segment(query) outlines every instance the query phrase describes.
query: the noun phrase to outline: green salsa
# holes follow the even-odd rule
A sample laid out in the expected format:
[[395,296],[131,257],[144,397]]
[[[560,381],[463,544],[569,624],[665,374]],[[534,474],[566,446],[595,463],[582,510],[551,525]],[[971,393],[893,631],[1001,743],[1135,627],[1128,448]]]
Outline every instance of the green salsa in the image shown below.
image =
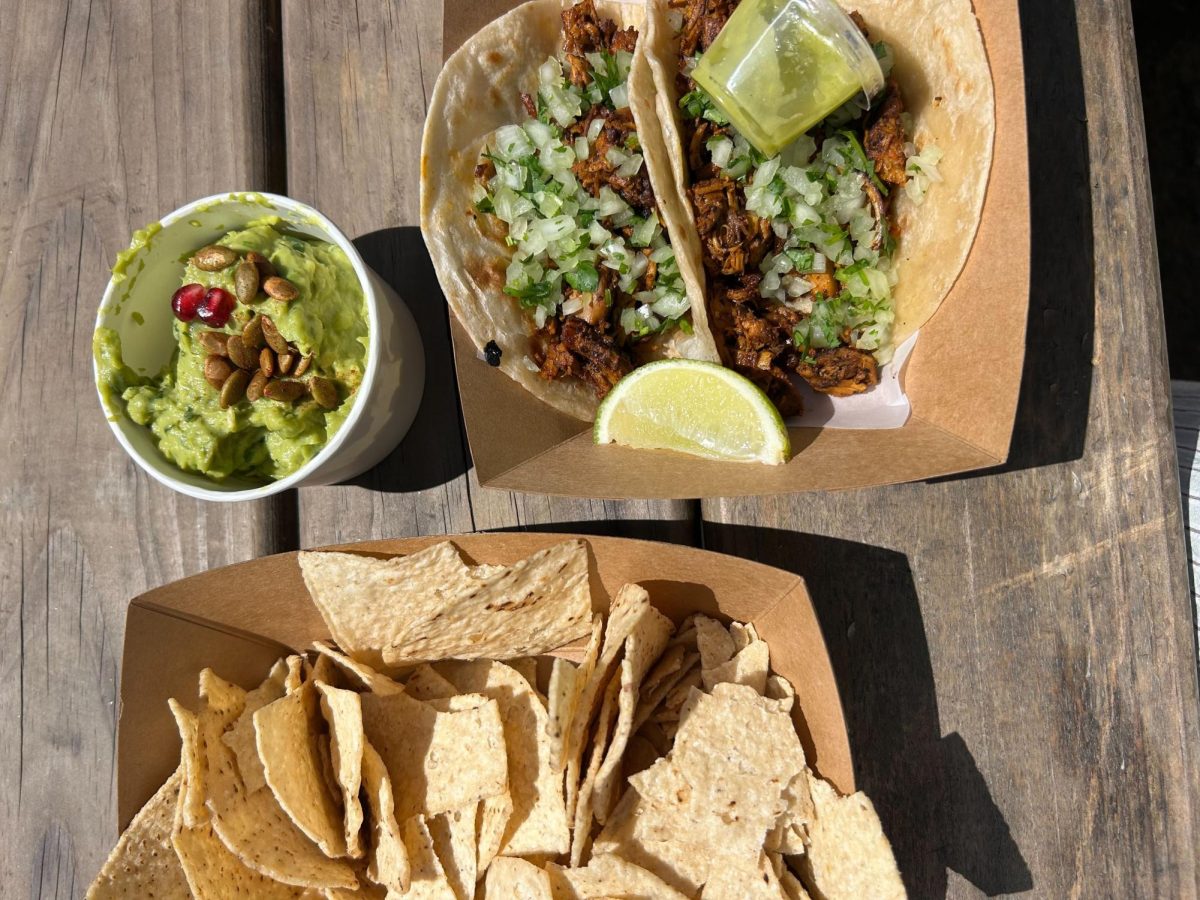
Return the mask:
[[[218,392],[204,378],[205,349],[197,342],[198,333],[214,329],[200,321],[173,323],[176,351],[163,371],[153,376],[140,375],[123,362],[119,335],[112,328],[97,328],[93,344],[101,394],[111,415],[123,414],[151,431],[162,454],[181,469],[201,473],[219,481],[234,476],[263,482],[291,475],[316,455],[344,422],[364,377],[368,344],[368,315],[361,285],[347,255],[336,245],[282,231],[278,217],[269,217],[226,235],[217,242],[242,253],[256,251],[269,259],[279,274],[298,288],[299,296],[288,304],[259,294],[250,305],[239,305],[222,332],[237,333],[256,312],[272,318],[282,336],[312,361],[308,372],[332,380],[339,388],[340,405],[327,411],[309,396],[292,404],[263,398],[251,402],[245,399],[221,410]],[[215,273],[198,269],[188,262],[181,283],[220,287],[234,293],[234,265]]]

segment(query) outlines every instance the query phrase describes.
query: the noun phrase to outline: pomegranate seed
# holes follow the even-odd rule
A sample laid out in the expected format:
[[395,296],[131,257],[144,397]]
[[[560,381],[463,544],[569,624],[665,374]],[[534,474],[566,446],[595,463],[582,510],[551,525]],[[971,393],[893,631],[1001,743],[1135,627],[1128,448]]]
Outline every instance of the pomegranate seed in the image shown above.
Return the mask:
[[174,293],[171,301],[174,314],[180,321],[189,322],[196,318],[199,307],[205,295],[206,288],[200,284],[193,283],[182,286]]
[[200,320],[209,326],[219,328],[224,327],[228,321],[235,307],[236,301],[231,293],[219,287],[212,287],[204,294],[196,313]]

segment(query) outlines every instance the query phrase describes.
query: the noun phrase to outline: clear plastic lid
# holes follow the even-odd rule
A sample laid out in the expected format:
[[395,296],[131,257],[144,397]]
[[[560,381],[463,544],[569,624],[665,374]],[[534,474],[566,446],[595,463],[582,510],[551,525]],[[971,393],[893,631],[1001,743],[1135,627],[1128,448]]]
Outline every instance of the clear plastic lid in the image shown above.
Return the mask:
[[706,91],[731,122],[759,150],[771,156],[862,91],[868,98],[882,89],[885,79],[872,47],[850,17],[833,0],[743,0],[711,46],[704,53],[692,74],[698,85]]

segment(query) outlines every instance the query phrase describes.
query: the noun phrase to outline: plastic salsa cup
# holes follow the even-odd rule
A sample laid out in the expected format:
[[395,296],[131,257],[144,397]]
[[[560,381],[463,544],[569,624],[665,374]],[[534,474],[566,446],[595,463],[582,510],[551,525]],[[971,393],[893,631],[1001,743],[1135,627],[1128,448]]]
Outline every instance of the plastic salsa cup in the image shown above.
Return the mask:
[[870,96],[883,87],[884,76],[870,44],[848,15],[833,0],[743,0],[701,58],[691,76],[707,92],[735,126],[758,150],[771,157],[861,91]]

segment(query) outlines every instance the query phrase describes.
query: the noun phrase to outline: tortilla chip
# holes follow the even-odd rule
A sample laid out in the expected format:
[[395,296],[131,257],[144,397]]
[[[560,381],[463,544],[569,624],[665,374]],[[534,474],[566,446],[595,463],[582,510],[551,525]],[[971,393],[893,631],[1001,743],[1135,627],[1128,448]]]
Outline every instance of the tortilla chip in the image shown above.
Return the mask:
[[782,791],[796,774],[804,770],[804,754],[791,719],[747,686],[726,683],[716,685],[711,695],[693,691],[691,712],[683,720],[670,755],[629,781],[643,798],[669,812],[672,818],[689,824],[727,852],[755,861],[767,835],[786,806]]
[[404,842],[408,852],[411,866],[411,880],[408,892],[404,893],[405,900],[459,900],[437,855],[433,841],[423,816],[417,815],[407,820],[404,829]]
[[577,540],[550,547],[500,571],[491,566],[484,577],[464,564],[456,548],[447,541],[405,557],[384,560],[341,553],[300,553],[299,560],[308,589],[339,644],[352,656],[373,665],[400,666],[448,658],[507,658],[544,654],[586,634],[591,611],[586,544]]
[[88,900],[108,900],[118,898],[133,900],[150,897],[166,900],[185,900],[191,896],[184,873],[170,840],[183,780],[182,764],[147,802],[132,820],[86,894]]
[[249,793],[266,786],[262,763],[259,757],[253,719],[254,712],[270,703],[285,696],[286,692],[285,683],[289,675],[289,663],[282,659],[276,662],[267,678],[258,687],[246,693],[243,711],[222,738],[225,743],[235,754],[240,776]]
[[202,743],[199,735],[196,715],[172,698],[168,698],[168,705],[175,720],[181,741],[181,763],[182,781],[180,805],[184,822],[192,827],[208,820],[208,813],[204,803],[204,784],[205,772]]
[[311,646],[321,655],[327,657],[339,667],[344,674],[352,676],[351,680],[370,692],[385,695],[404,692],[404,688],[399,682],[377,671],[370,666],[346,655],[325,641],[315,641]]
[[660,754],[648,739],[640,734],[635,734],[629,740],[624,759],[624,769],[626,777],[645,770],[655,763]]
[[674,689],[693,672],[697,673],[692,684],[700,684],[700,658],[698,652],[688,652],[682,647],[668,648],[664,656],[676,648],[684,651],[673,670],[665,674],[657,672],[658,666],[648,675],[639,693],[638,705],[634,716],[633,729],[636,733],[659,709]]
[[403,893],[408,889],[411,871],[409,854],[394,814],[394,801],[393,786],[382,759],[370,743],[364,743],[362,758],[362,784],[370,812],[371,822],[367,875],[372,881],[385,887],[390,892]]
[[717,621],[706,616],[696,615],[693,620],[696,631],[696,642],[701,658],[702,668],[707,669],[715,668],[731,659],[737,651],[734,641],[728,630]]
[[680,671],[688,654],[687,648],[680,644],[673,644],[668,640],[667,646],[651,668],[646,674],[642,682],[642,693],[648,693],[659,688],[661,684],[671,676]]
[[764,695],[769,698],[774,699],[778,702],[781,711],[790,713],[795,701],[795,692],[790,682],[784,677],[777,675],[769,675],[766,681]]
[[267,783],[280,805],[305,835],[315,842],[328,857],[346,856],[345,818],[336,801],[327,788],[319,747],[324,721],[320,712],[319,698],[312,682],[305,682],[290,694],[265,706],[253,715],[258,749]]
[[477,863],[477,850],[476,817],[479,804],[474,802],[463,808],[444,813],[426,821],[436,853],[450,884],[459,900],[473,900],[475,892]]
[[784,791],[785,810],[778,819],[775,829],[768,836],[765,848],[789,855],[797,855],[805,853],[805,844],[815,813],[810,787],[811,773],[806,769],[793,777]]
[[507,828],[507,823],[513,809],[511,794],[506,789],[502,794],[483,800],[479,807],[477,827],[477,842],[478,854],[477,873],[484,873],[497,855]]
[[733,658],[717,666],[703,669],[703,682],[706,690],[711,690],[714,685],[721,683],[736,683],[750,686],[759,694],[764,694],[769,667],[769,655],[768,646],[765,641],[757,640],[735,654]]
[[621,671],[617,721],[602,763],[596,774],[592,800],[594,817],[602,824],[606,821],[618,797],[618,792],[623,783],[622,760],[629,738],[632,733],[641,682],[654,663],[662,653],[673,630],[673,623],[651,606],[637,619],[625,641]]
[[[223,740],[223,736],[244,711],[247,692],[240,687],[225,681],[207,668],[202,670],[199,677],[200,711],[196,718],[196,747],[200,755],[188,769],[194,789],[190,789],[183,811],[185,824],[196,825],[209,820],[207,801],[210,791],[209,782],[210,776],[209,745]],[[193,807],[198,798],[207,805],[202,812],[197,813]]]
[[210,822],[205,822],[189,828],[178,818],[171,840],[193,895],[200,900],[218,900],[229,897],[251,897],[266,900],[287,900],[309,896],[308,889],[282,884],[247,867],[225,846],[215,833]]
[[702,669],[698,666],[694,666],[677,682],[664,698],[656,714],[668,713],[669,716],[656,715],[658,721],[678,721],[682,716],[684,707],[688,700],[694,696],[696,688],[700,687],[702,680]]
[[578,675],[583,680],[578,702],[572,716],[567,752],[567,768],[566,781],[568,818],[573,821],[580,777],[581,758],[585,747],[585,736],[603,698],[605,690],[616,669],[619,655],[624,648],[626,638],[647,619],[655,619],[662,616],[650,605],[648,593],[639,585],[628,584],[621,587],[613,597],[599,655],[594,666],[585,671],[588,661],[586,657]]
[[746,866],[742,867],[724,866],[714,870],[711,877],[705,884],[700,896],[700,900],[782,900],[783,888],[771,862],[764,852],[755,867]]
[[575,667],[568,660],[556,658],[552,665],[548,702],[550,715],[549,728],[552,745],[552,753],[558,771],[565,769],[572,755],[572,742],[576,736],[574,732],[575,719],[586,688],[598,661],[604,632],[604,618],[598,614],[593,617],[589,641],[579,666]]
[[729,627],[729,632],[734,644],[735,655],[756,641],[760,640],[758,633],[755,627],[752,623],[744,623],[733,621]]
[[217,738],[204,740],[208,788],[206,799],[214,830],[226,847],[247,866],[277,881],[304,887],[353,887],[358,883],[353,870],[344,862],[328,858],[296,825],[278,803],[272,790],[264,788],[249,793],[239,777],[233,753],[219,738],[221,721],[241,704],[231,707],[228,703],[218,710],[207,708],[200,712],[199,730],[202,735],[216,734]]
[[[593,815],[593,787],[612,733],[612,726],[618,710],[618,693],[622,690],[623,680],[611,679],[606,689],[593,734],[593,742],[587,769],[580,787],[573,819],[570,852],[570,865],[581,866],[590,841]],[[622,661],[622,672],[632,665]]]
[[319,654],[311,664],[310,681],[328,684],[334,687],[341,687],[340,671],[330,656]]
[[299,689],[305,679],[308,666],[307,660],[301,655],[292,655],[286,658],[287,670],[284,681],[285,693],[290,694]]
[[502,662],[480,661],[441,663],[439,669],[458,691],[478,693],[495,701],[502,721],[508,768],[508,788],[512,801],[512,811],[499,852],[509,856],[554,855],[565,853],[569,847],[568,825],[560,779],[553,767],[548,735],[549,716],[533,689],[522,675]]
[[422,664],[414,670],[405,683],[405,689],[410,696],[419,700],[426,700],[446,698],[453,696],[457,693],[455,686],[444,678],[428,664]]
[[745,685],[720,684],[712,695],[692,691],[690,713],[685,717],[670,755],[628,779],[632,786],[597,839],[594,852],[615,852],[646,868],[691,897],[720,869],[755,870],[761,858],[763,842],[786,809],[784,788],[795,774],[803,771],[803,753],[790,718]]
[[871,801],[862,792],[841,798],[830,784],[810,774],[809,782],[814,808],[814,820],[809,830],[808,851],[799,862],[807,881],[824,900],[847,900],[864,897],[892,900],[907,897],[888,839],[884,833]]
[[[694,843],[689,840],[691,833],[685,829],[681,832],[669,813],[647,802],[632,789],[626,791],[606,826],[596,838],[593,848],[593,854],[615,854],[650,871],[673,888],[691,897],[697,894],[714,865],[738,865],[738,859],[725,860],[722,849],[706,843]],[[661,839],[664,834],[673,836],[671,840]],[[705,841],[705,836],[699,835],[696,841]]]
[[651,872],[618,856],[607,854],[602,854],[593,857],[588,866],[581,868],[566,868],[553,864],[548,865],[546,869],[551,881],[554,899],[564,898],[568,900],[611,897],[643,897],[658,900],[687,900],[685,895],[675,890]]
[[[363,812],[359,798],[364,738],[359,694],[313,680],[320,695],[320,709],[328,728],[330,761],[341,796],[344,831],[347,854],[353,858],[361,858],[364,852],[360,834],[363,821]],[[330,659],[321,655],[322,660]]]
[[578,682],[578,669],[573,663],[563,658],[554,658],[551,673],[547,696],[547,707],[548,711],[547,734],[550,742],[552,761],[556,771],[561,771],[565,762],[563,751],[565,738],[570,725],[571,708],[577,698]]
[[494,860],[487,871],[484,894],[490,900],[548,900],[554,900],[551,888],[550,877],[545,870],[527,860],[509,857],[499,857]]
[[358,886],[355,890],[335,889],[324,889],[323,894],[325,900],[386,900],[388,892],[385,888],[372,882],[368,879],[360,877]]
[[790,869],[785,866],[779,874],[780,882],[784,897],[788,900],[812,900],[812,898],[800,881]]
[[546,700],[538,685],[537,658],[531,656],[512,659],[508,661],[508,665],[517,671],[528,683],[545,705]]
[[366,694],[361,696],[364,731],[368,741],[380,754],[392,779],[397,821],[405,821],[417,814],[433,816],[507,791],[507,760],[503,728],[496,701],[484,698],[473,708],[442,712],[433,705],[402,694],[385,696]]

